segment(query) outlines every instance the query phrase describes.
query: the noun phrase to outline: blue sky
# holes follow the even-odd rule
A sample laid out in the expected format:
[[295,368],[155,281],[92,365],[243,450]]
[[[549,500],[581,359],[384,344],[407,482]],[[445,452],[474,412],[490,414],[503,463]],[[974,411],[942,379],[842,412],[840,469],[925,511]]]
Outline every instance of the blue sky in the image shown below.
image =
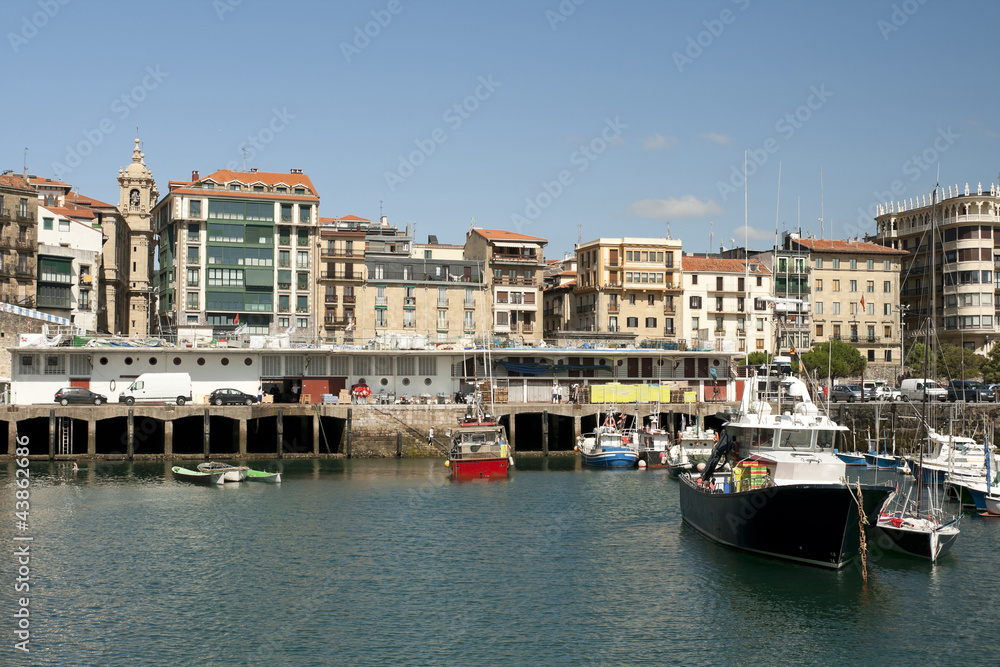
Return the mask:
[[940,169],[940,183],[990,187],[1000,173],[999,53],[993,31],[1000,18],[1000,3],[926,0],[846,2],[523,0],[487,2],[380,0],[360,2],[265,2],[261,0],[184,0],[166,3],[69,0],[11,0],[0,4],[4,95],[0,167],[21,171],[27,146],[29,172],[69,181],[83,194],[114,203],[117,171],[129,161],[137,123],[149,165],[163,193],[168,182],[243,164],[267,172],[303,168],[320,192],[322,216],[379,216],[380,205],[393,224],[416,223],[419,242],[434,233],[444,243],[461,243],[473,217],[480,227],[508,229],[549,239],[547,257],[571,251],[580,233],[585,241],[601,236],[664,236],[668,226],[688,251],[701,251],[744,240],[743,161],[748,150],[750,246],[769,247],[777,227],[820,233],[822,168],[826,239],[870,232],[873,204],[929,193]]

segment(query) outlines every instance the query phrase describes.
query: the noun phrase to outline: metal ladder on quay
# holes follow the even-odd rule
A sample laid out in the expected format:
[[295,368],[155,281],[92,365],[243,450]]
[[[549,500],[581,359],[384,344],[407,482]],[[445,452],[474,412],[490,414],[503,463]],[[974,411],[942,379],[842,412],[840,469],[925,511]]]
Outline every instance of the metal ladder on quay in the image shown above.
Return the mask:
[[65,417],[59,417],[57,426],[58,434],[58,455],[72,455],[72,442],[73,438],[72,419]]

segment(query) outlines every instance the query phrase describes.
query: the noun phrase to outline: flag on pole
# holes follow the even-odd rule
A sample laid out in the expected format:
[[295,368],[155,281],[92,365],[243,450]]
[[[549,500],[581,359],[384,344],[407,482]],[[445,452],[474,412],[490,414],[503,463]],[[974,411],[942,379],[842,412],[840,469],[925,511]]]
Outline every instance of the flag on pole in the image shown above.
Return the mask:
[[860,302],[862,313],[866,312],[866,304],[865,299],[863,294]]
[[234,325],[238,325],[239,323],[239,313],[237,313],[234,320]]
[[354,329],[355,325],[355,320],[352,318],[345,330],[347,331],[351,331]]

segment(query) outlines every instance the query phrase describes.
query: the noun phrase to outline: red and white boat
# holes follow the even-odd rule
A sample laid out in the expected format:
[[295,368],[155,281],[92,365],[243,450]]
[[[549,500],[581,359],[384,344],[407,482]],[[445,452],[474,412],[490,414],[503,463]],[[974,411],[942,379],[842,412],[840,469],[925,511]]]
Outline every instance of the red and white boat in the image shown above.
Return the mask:
[[450,468],[452,479],[458,480],[479,479],[506,478],[513,464],[512,451],[506,436],[505,428],[492,417],[481,412],[477,415],[469,415],[459,422],[459,427],[453,437],[452,444],[446,466]]

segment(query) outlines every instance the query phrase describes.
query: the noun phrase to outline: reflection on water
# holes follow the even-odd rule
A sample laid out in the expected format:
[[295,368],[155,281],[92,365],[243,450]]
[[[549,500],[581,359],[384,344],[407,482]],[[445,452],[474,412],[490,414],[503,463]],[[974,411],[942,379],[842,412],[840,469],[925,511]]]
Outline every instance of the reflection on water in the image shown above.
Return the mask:
[[[400,664],[615,664],[923,662],[996,664],[989,623],[968,622],[971,608],[992,609],[1000,602],[998,587],[983,584],[993,570],[1000,521],[967,517],[956,549],[936,566],[887,553],[871,560],[867,588],[854,566],[835,572],[748,555],[710,543],[680,521],[677,484],[662,471],[583,471],[574,457],[519,457],[509,479],[498,483],[451,484],[442,460],[273,460],[254,463],[257,468],[282,472],[283,484],[192,485],[172,478],[169,462],[89,463],[75,475],[68,464],[32,462],[33,612],[37,621],[32,664]],[[13,463],[0,467],[0,508],[13,512]],[[0,573],[15,571],[8,549],[0,557]],[[3,580],[5,606],[11,589]],[[213,648],[192,655],[192,646]]]

